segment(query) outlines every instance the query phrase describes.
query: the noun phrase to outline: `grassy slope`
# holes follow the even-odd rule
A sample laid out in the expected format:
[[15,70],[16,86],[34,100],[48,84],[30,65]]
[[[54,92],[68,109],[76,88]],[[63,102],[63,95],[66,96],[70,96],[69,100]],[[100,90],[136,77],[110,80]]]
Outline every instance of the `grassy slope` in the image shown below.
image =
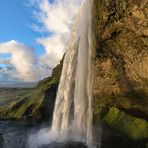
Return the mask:
[[[44,113],[48,112],[49,109],[52,113],[55,97],[56,91],[59,81],[61,70],[61,65],[63,64],[59,64],[53,71],[53,72],[52,76],[43,80],[39,82],[33,90],[28,93],[27,93],[22,96],[17,96],[17,98],[12,101],[11,100],[9,101],[5,104],[0,106],[0,118],[3,119],[19,119],[17,120],[24,119],[40,119],[44,117],[45,116]],[[47,108],[47,104],[45,103],[49,103],[49,108]],[[51,106],[52,110],[51,111],[50,108],[50,104],[51,102]]]

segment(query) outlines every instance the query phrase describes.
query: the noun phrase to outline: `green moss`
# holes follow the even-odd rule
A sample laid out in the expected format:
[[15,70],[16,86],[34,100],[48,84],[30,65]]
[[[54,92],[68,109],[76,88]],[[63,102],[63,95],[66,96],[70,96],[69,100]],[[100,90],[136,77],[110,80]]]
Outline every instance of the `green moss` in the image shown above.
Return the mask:
[[17,104],[14,104],[12,108],[14,108],[9,114],[8,112],[8,116],[11,118],[20,119],[25,119],[27,115],[27,118],[33,118],[37,119],[40,118],[40,114],[39,111],[40,107],[42,104],[43,100],[43,96],[37,96],[41,98],[31,97],[33,98],[28,98],[18,107],[13,107]]
[[108,124],[112,124],[113,122],[114,121],[115,121],[119,113],[119,110],[116,108],[114,107],[110,109],[109,112],[110,113],[106,113],[108,114],[102,119],[105,121],[107,121]]
[[111,108],[110,108],[108,112],[102,117],[103,121],[111,127],[115,129],[121,133],[121,134],[125,135],[130,138],[137,141],[137,140],[141,140],[146,139],[148,138],[148,122],[144,120],[130,116],[123,112],[118,109],[118,108],[113,107]]

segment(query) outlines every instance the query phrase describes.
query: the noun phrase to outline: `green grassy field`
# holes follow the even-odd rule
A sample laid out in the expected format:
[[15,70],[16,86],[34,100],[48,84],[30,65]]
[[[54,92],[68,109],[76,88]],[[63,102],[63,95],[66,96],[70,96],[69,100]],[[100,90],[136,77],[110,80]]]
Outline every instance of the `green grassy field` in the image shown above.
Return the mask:
[[18,99],[22,97],[26,94],[30,92],[32,89],[30,88],[0,88],[0,103],[3,102],[8,101],[12,99]]

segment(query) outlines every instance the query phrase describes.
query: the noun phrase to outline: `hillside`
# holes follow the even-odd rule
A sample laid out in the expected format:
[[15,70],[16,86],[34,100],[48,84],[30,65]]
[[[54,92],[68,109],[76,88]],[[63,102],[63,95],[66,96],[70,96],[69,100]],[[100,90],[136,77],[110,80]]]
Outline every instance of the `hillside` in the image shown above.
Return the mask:
[[[62,67],[62,61],[61,64],[56,66],[57,67],[53,69],[52,76],[47,78],[46,78],[38,83],[31,91],[24,93],[26,94],[19,96],[17,93],[17,97],[13,98],[8,101],[7,101],[2,105],[0,107],[0,118],[3,119],[12,119],[19,120],[23,119],[40,120],[49,119],[49,116],[51,120],[51,118],[54,106],[55,99],[57,87],[58,87],[59,80]],[[3,98],[4,101],[7,98]]]

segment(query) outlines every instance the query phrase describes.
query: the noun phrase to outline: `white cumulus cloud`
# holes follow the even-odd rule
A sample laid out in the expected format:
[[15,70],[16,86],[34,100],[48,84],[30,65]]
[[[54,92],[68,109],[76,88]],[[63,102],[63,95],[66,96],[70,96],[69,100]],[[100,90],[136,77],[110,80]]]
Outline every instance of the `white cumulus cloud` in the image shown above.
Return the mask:
[[37,39],[37,42],[42,45],[45,49],[46,54],[43,56],[45,63],[46,63],[50,66],[53,67],[57,64],[62,57],[65,51],[66,51],[66,47],[70,34],[72,26],[78,12],[80,6],[81,0],[55,0],[55,1],[51,3],[47,0],[32,0],[32,5],[35,6],[33,13],[34,16],[39,23],[41,25],[32,25],[34,26],[34,30],[42,31],[46,31],[48,33],[52,33],[52,35],[50,35],[47,37],[42,37]]
[[11,64],[14,68],[13,70],[9,70],[5,69],[5,74],[9,74],[12,77],[25,81],[34,81],[38,80],[44,75],[41,67],[37,61],[37,57],[35,55],[35,50],[32,48],[16,41],[14,40],[12,40],[7,42],[1,43],[0,44],[0,54],[9,54],[11,55],[11,59],[0,60],[3,64]]

